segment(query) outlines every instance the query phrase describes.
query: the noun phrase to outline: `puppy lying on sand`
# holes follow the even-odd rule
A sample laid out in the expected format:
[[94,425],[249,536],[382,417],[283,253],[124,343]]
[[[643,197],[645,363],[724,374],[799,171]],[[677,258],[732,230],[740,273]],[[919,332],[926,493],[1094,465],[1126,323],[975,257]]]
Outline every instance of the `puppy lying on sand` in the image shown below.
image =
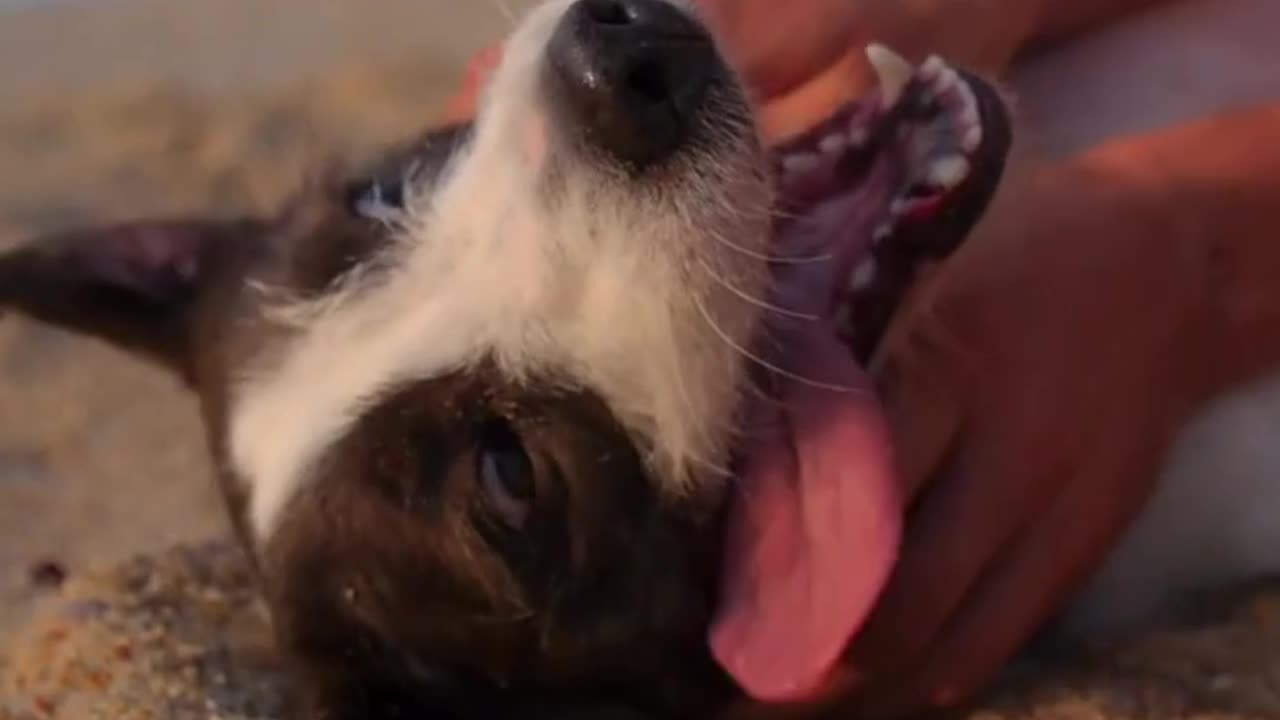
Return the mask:
[[[881,49],[871,51],[884,81],[880,92],[769,158],[755,143],[743,94],[694,21],[659,2],[584,2],[548,4],[517,31],[474,126],[441,133],[391,159],[371,176],[320,183],[275,221],[145,223],[48,239],[0,264],[4,303],[156,356],[183,372],[200,392],[241,532],[257,555],[282,638],[316,713],[350,716],[417,709],[471,716],[605,703],[692,714],[729,692],[728,677],[766,701],[802,694],[823,677],[864,615],[892,560],[898,514],[873,402],[849,390],[864,386],[848,356],[867,357],[920,262],[946,254],[981,213],[1002,166],[1008,136],[999,101],[986,85],[931,60],[914,69]],[[722,589],[716,585],[722,507],[731,533]],[[671,74],[672,57],[696,73]]]
[[[1000,175],[1010,139],[1002,103],[990,87],[934,58],[914,68],[883,47],[868,50],[883,74],[880,91],[776,153],[762,150],[743,88],[700,22],[685,8],[659,0],[554,0],[531,14],[515,32],[474,124],[431,133],[367,173],[319,180],[276,218],[155,220],[45,238],[0,259],[0,304],[98,336],[168,364],[197,391],[232,515],[259,568],[281,645],[292,661],[308,717],[483,717],[600,702],[694,716],[727,696],[734,676],[760,697],[782,699],[818,684],[869,607],[893,560],[899,520],[878,411],[854,358],[868,355],[919,263],[947,255],[979,216]],[[732,536],[724,582],[718,581],[725,521]]]

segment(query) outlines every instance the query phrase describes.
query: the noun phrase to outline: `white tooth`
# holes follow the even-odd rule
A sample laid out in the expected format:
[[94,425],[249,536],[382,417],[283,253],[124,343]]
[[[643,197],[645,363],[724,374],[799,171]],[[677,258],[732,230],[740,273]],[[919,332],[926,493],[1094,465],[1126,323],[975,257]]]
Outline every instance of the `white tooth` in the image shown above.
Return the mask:
[[848,288],[852,291],[860,291],[870,286],[874,279],[877,267],[874,258],[868,256],[855,270],[850,277]]
[[938,77],[947,66],[938,55],[930,55],[921,63],[919,72],[921,80],[932,81]]
[[970,165],[967,159],[960,155],[951,155],[935,161],[929,169],[927,179],[930,184],[944,188],[951,188],[959,184],[968,174],[970,170]]
[[968,84],[961,82],[957,88],[957,94],[959,101],[955,114],[957,124],[961,127],[966,127],[978,125],[980,121],[976,97]]
[[821,161],[820,157],[814,154],[806,152],[797,152],[783,158],[783,169],[788,174],[801,174],[811,171],[817,167]]
[[980,125],[980,121],[979,112],[975,104],[966,102],[956,114],[956,121],[959,127],[976,127]]
[[967,153],[971,153],[977,150],[982,140],[982,128],[980,124],[974,124],[968,128],[962,139],[962,148]]
[[892,202],[890,206],[891,213],[895,216],[904,216],[922,207],[927,206],[930,201],[928,198],[922,198],[900,197]]
[[849,139],[837,133],[825,137],[820,141],[818,146],[821,151],[826,154],[835,154],[841,152],[847,145]]
[[848,137],[850,144],[854,147],[860,147],[865,144],[868,139],[868,129],[864,126],[859,124],[851,127],[848,133]]
[[865,50],[866,56],[878,76],[882,98],[881,102],[884,107],[889,107],[896,103],[912,76],[913,69],[909,62],[893,51],[881,44],[869,44]]
[[964,106],[976,108],[977,104],[977,98],[969,84],[962,81],[956,89],[957,94]]
[[953,88],[960,84],[960,79],[956,71],[949,67],[943,67],[940,71],[936,79],[932,82],[932,86],[937,94],[941,95],[949,91]]

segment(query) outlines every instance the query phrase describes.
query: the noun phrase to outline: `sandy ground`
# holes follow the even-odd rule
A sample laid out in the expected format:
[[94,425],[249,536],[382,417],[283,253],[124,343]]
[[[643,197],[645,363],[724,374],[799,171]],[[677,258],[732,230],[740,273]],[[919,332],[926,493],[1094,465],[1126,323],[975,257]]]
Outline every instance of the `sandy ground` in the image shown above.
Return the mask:
[[[222,213],[270,206],[328,152],[359,154],[431,123],[470,53],[497,37],[507,24],[505,8],[529,4],[513,0],[103,0],[0,14],[0,246],[26,235],[90,221],[197,211]],[[192,404],[170,378],[91,341],[8,317],[0,319],[0,660],[45,595],[32,572],[50,561],[74,574],[184,542],[225,536],[226,525],[212,488]],[[981,717],[1183,717],[1160,709],[1172,686],[1188,717],[1280,717],[1280,643],[1273,604],[1226,629],[1150,639],[1136,651],[1141,663],[1122,653],[1085,671],[1064,673],[1037,688],[1044,702],[1027,712],[1018,696]],[[1091,701],[1088,690],[1113,675],[1121,689]]]
[[[154,213],[223,212],[270,206],[328,151],[356,153],[404,136],[433,120],[469,54],[499,35],[507,24],[502,6],[488,0],[110,0],[0,14],[0,242],[89,220],[121,219]],[[168,377],[99,344],[11,318],[0,319],[0,647],[35,599],[28,569],[51,559],[71,570],[165,545],[221,534],[225,526],[210,482],[191,402]]]

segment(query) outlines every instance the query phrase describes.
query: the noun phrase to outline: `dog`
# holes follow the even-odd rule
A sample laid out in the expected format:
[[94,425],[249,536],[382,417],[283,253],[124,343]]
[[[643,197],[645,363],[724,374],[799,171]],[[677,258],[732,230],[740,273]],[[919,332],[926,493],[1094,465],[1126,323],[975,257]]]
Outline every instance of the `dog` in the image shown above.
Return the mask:
[[[295,674],[303,717],[577,717],[595,707],[623,707],[660,716],[698,716],[744,686],[761,699],[782,699],[815,686],[871,603],[891,563],[900,523],[874,402],[854,358],[867,358],[918,270],[951,254],[980,217],[1001,176],[1011,140],[1007,110],[995,87],[934,57],[914,67],[882,46],[867,49],[881,79],[880,89],[777,151],[762,148],[748,94],[695,12],[671,0],[549,0],[514,30],[473,123],[436,129],[357,172],[328,172],[306,185],[275,217],[151,219],[42,237],[0,257],[0,307],[88,334],[170,367],[196,392],[229,513],[257,568],[282,651]],[[803,542],[801,521],[822,523],[820,541]],[[813,603],[807,628],[795,626],[805,600]]]

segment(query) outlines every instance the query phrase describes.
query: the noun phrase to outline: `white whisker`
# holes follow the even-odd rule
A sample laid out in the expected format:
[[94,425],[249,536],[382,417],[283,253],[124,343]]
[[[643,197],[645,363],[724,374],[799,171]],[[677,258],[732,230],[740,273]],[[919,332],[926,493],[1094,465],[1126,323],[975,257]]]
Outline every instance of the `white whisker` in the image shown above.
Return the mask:
[[808,321],[819,321],[819,316],[792,310],[776,305],[755,297],[735,286],[717,273],[703,258],[699,257],[698,262],[712,280],[739,298],[757,307],[776,314]]
[[708,235],[716,242],[734,251],[755,259],[775,264],[804,264],[830,261],[833,257],[828,253],[811,256],[800,256],[794,257],[778,256],[764,253],[741,246],[726,238],[717,232],[709,232]]
[[734,474],[729,468],[714,462],[706,460],[696,453],[689,453],[686,458],[688,462],[703,469],[703,470],[711,473],[723,480],[731,478]]
[[765,369],[797,382],[816,388],[848,393],[864,393],[864,389],[825,382],[805,377],[774,364],[760,357],[738,344],[716,324],[713,318],[699,299],[695,297],[693,303],[711,330],[726,344],[745,358]]

